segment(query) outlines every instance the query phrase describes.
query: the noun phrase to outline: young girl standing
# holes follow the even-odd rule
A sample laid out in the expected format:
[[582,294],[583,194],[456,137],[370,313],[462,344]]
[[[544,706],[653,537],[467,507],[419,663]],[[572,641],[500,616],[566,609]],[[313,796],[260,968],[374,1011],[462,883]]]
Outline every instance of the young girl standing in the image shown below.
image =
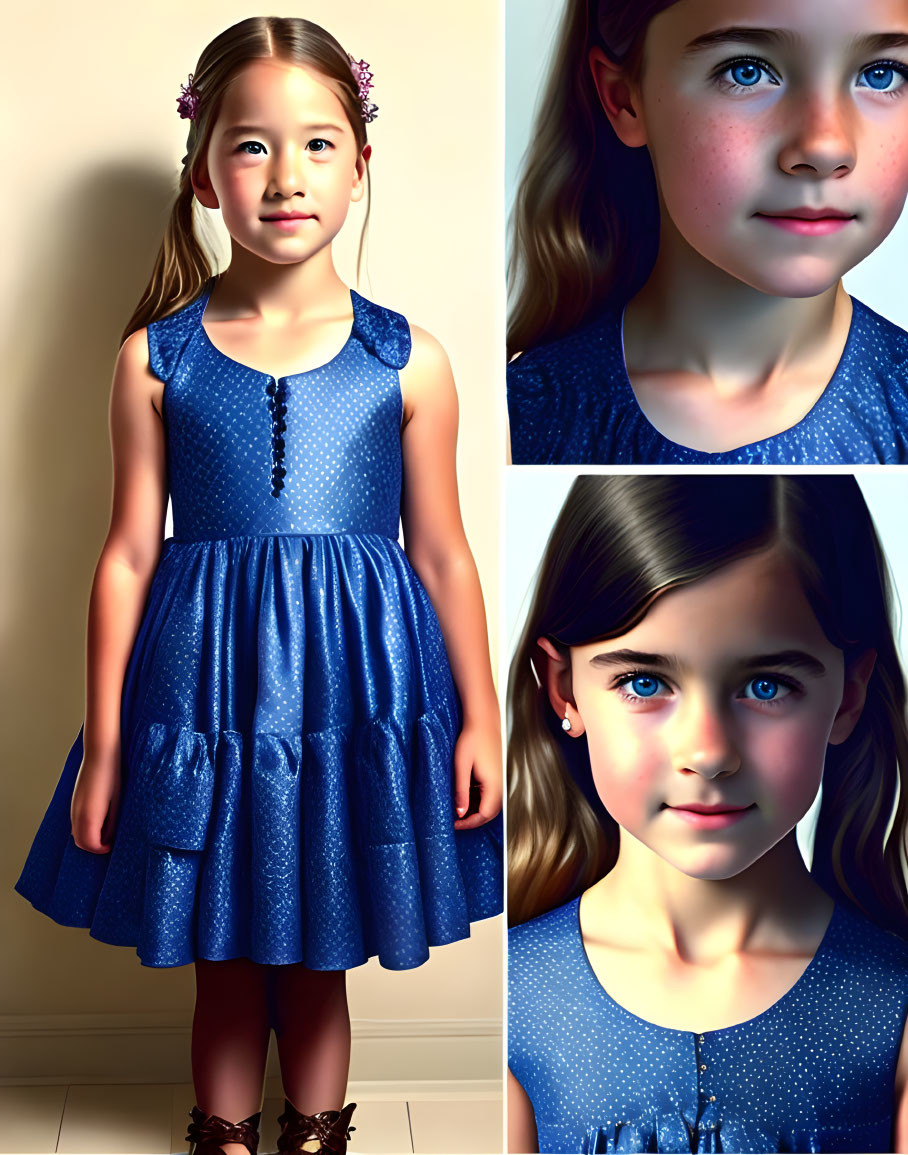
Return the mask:
[[[905,1151],[908,1147],[908,1047],[903,1042],[908,1004],[908,901],[904,879],[906,727],[904,681],[892,636],[885,562],[858,486],[851,477],[584,477],[575,482],[550,538],[510,677],[509,910],[516,923],[509,949],[510,1151]],[[823,784],[810,871],[801,858],[794,831]]]
[[747,0],[731,9],[721,0],[569,0],[515,208],[510,347],[509,408],[513,457],[517,463],[805,463],[905,462],[908,458],[908,339],[904,332],[847,295],[840,277],[878,246],[897,221],[908,190],[908,5],[903,1]]
[[[496,833],[484,824],[500,809],[497,721],[480,588],[460,521],[454,472],[456,401],[445,355],[430,337],[344,287],[333,266],[332,241],[368,185],[371,74],[319,26],[297,19],[252,18],[229,29],[207,47],[177,103],[190,128],[180,190],[151,282],[129,325],[116,369],[111,404],[114,475],[114,513],[91,595],[86,719],[17,886],[45,914],[109,942],[134,946],[147,966],[196,965],[197,997],[193,1031],[193,1076],[198,1100],[189,1134],[197,1153],[254,1151],[270,1026],[276,1030],[286,1093],[280,1150],[344,1150],[353,1106],[341,1110],[350,1049],[343,971],[376,954],[384,966],[406,969],[426,961],[429,946],[465,937],[471,921],[500,910],[500,862]],[[231,239],[231,265],[215,280],[192,228],[193,199],[221,212]],[[174,536],[160,546],[168,489],[173,502]],[[396,543],[401,518],[408,555]]]

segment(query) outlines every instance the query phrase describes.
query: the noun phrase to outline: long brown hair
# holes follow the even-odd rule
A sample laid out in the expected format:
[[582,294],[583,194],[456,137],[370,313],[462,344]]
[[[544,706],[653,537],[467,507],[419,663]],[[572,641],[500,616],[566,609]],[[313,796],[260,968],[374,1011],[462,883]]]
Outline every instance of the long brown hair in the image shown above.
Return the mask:
[[512,214],[508,286],[512,301],[507,338],[509,356],[572,331],[608,302],[624,304],[643,285],[655,262],[659,233],[659,211],[654,172],[647,148],[629,148],[619,141],[602,110],[589,65],[590,50],[597,45],[633,75],[640,70],[645,32],[652,17],[676,0],[567,0],[556,46],[543,91]]
[[524,629],[512,662],[509,683],[508,813],[509,911],[512,922],[521,922],[574,897],[611,869],[618,855],[618,826],[602,807],[593,788],[585,739],[564,735],[533,665],[540,658],[536,639],[546,637],[562,649],[624,634],[643,618],[655,598],[669,589],[699,580],[740,557],[779,545],[794,564],[806,596],[828,640],[843,651],[847,663],[869,648],[878,654],[864,709],[852,735],[842,744],[828,747],[811,872],[832,897],[854,904],[881,925],[908,937],[908,901],[903,866],[908,806],[908,738],[905,684],[893,634],[891,587],[885,559],[858,484],[851,476],[637,476],[582,476],[573,485],[549,538]]
[[[228,83],[244,65],[255,59],[269,58],[308,67],[318,72],[342,104],[361,153],[367,141],[358,88],[347,53],[331,35],[317,24],[299,18],[251,17],[232,26],[215,38],[203,51],[193,74],[193,86],[198,95],[198,115],[189,125],[186,154],[183,159],[178,192],[149,284],[125,329],[123,339],[154,320],[174,312],[197,298],[213,272],[193,227],[192,172],[205,155]],[[368,215],[368,206],[360,241],[357,271],[361,260]]]

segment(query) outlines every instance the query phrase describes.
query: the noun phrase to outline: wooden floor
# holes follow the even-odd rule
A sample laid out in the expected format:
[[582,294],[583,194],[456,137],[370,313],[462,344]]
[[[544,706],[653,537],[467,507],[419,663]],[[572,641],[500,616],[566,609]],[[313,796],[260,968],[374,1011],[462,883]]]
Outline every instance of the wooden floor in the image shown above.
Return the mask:
[[[188,1150],[184,1137],[194,1099],[191,1084],[138,1086],[71,1085],[67,1086],[0,1086],[0,1155],[66,1153],[70,1155],[167,1155]],[[353,1096],[359,1104],[352,1120],[356,1128],[350,1144],[350,1155],[372,1155],[376,1153],[429,1153],[497,1155],[502,1152],[501,1099],[491,1095],[433,1098],[426,1092],[399,1099],[379,1098],[367,1091]],[[276,1119],[283,1109],[283,1100],[269,1097],[264,1103],[260,1151],[274,1151],[278,1132]]]

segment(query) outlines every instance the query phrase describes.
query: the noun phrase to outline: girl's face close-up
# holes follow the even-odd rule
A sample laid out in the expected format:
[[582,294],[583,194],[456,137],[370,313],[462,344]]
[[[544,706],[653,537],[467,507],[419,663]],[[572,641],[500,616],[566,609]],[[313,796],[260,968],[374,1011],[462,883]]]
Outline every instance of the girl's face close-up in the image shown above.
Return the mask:
[[731,563],[710,576],[660,595],[640,623],[620,637],[570,648],[571,686],[576,709],[572,732],[586,731],[594,781],[604,805],[622,829],[686,875],[710,879],[729,878],[745,870],[791,832],[813,802],[821,782],[827,743],[844,741],[855,724],[863,701],[860,677],[846,676],[843,653],[826,638],[803,592],[794,567],[780,549],[773,549]]
[[[802,298],[822,293],[879,245],[898,220],[908,189],[908,0],[678,0],[652,20],[646,32],[641,77],[630,86],[633,115],[615,110],[616,89],[612,87],[610,119],[624,143],[649,147],[661,196],[663,232],[738,279],[767,294]],[[593,69],[607,111],[606,84],[616,74],[593,53]]]
[[341,101],[313,71],[291,64],[263,58],[246,65],[229,84],[211,136],[205,165],[197,172],[192,186],[203,205],[221,210],[226,228],[236,244],[272,263],[301,263],[331,244],[346,219],[350,203],[363,196],[365,164]]

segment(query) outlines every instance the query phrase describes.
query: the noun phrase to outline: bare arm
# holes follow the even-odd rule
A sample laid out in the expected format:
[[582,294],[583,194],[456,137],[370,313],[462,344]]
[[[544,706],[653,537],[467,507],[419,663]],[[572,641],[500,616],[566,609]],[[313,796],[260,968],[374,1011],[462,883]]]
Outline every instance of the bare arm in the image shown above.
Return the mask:
[[535,1117],[531,1102],[522,1086],[509,1069],[507,1082],[508,1142],[507,1148],[509,1153],[538,1153],[538,1138]]
[[160,552],[166,506],[166,463],[163,424],[160,414],[162,384],[149,370],[145,330],[130,336],[120,351],[115,370],[110,402],[110,426],[113,462],[113,497],[110,527],[96,568],[89,607],[83,762],[74,789],[71,811],[73,836],[78,847],[96,853],[107,853],[111,848],[119,798],[120,778],[120,709],[123,679],[151,580]]
[[[501,744],[498,706],[491,671],[484,605],[476,567],[463,530],[458,499],[455,464],[458,411],[454,383],[446,355],[434,338],[414,327],[412,357],[400,375],[404,401],[404,425],[402,435],[404,474],[403,526],[406,552],[432,600],[440,623],[464,713],[463,729],[455,753],[455,805],[458,814],[457,829],[477,826],[495,816],[501,808]],[[479,811],[464,817],[468,807],[471,775],[480,790]]]
[[908,1152],[908,1025],[905,1026],[897,1064],[893,1118],[894,1123],[892,1151],[904,1155]]

